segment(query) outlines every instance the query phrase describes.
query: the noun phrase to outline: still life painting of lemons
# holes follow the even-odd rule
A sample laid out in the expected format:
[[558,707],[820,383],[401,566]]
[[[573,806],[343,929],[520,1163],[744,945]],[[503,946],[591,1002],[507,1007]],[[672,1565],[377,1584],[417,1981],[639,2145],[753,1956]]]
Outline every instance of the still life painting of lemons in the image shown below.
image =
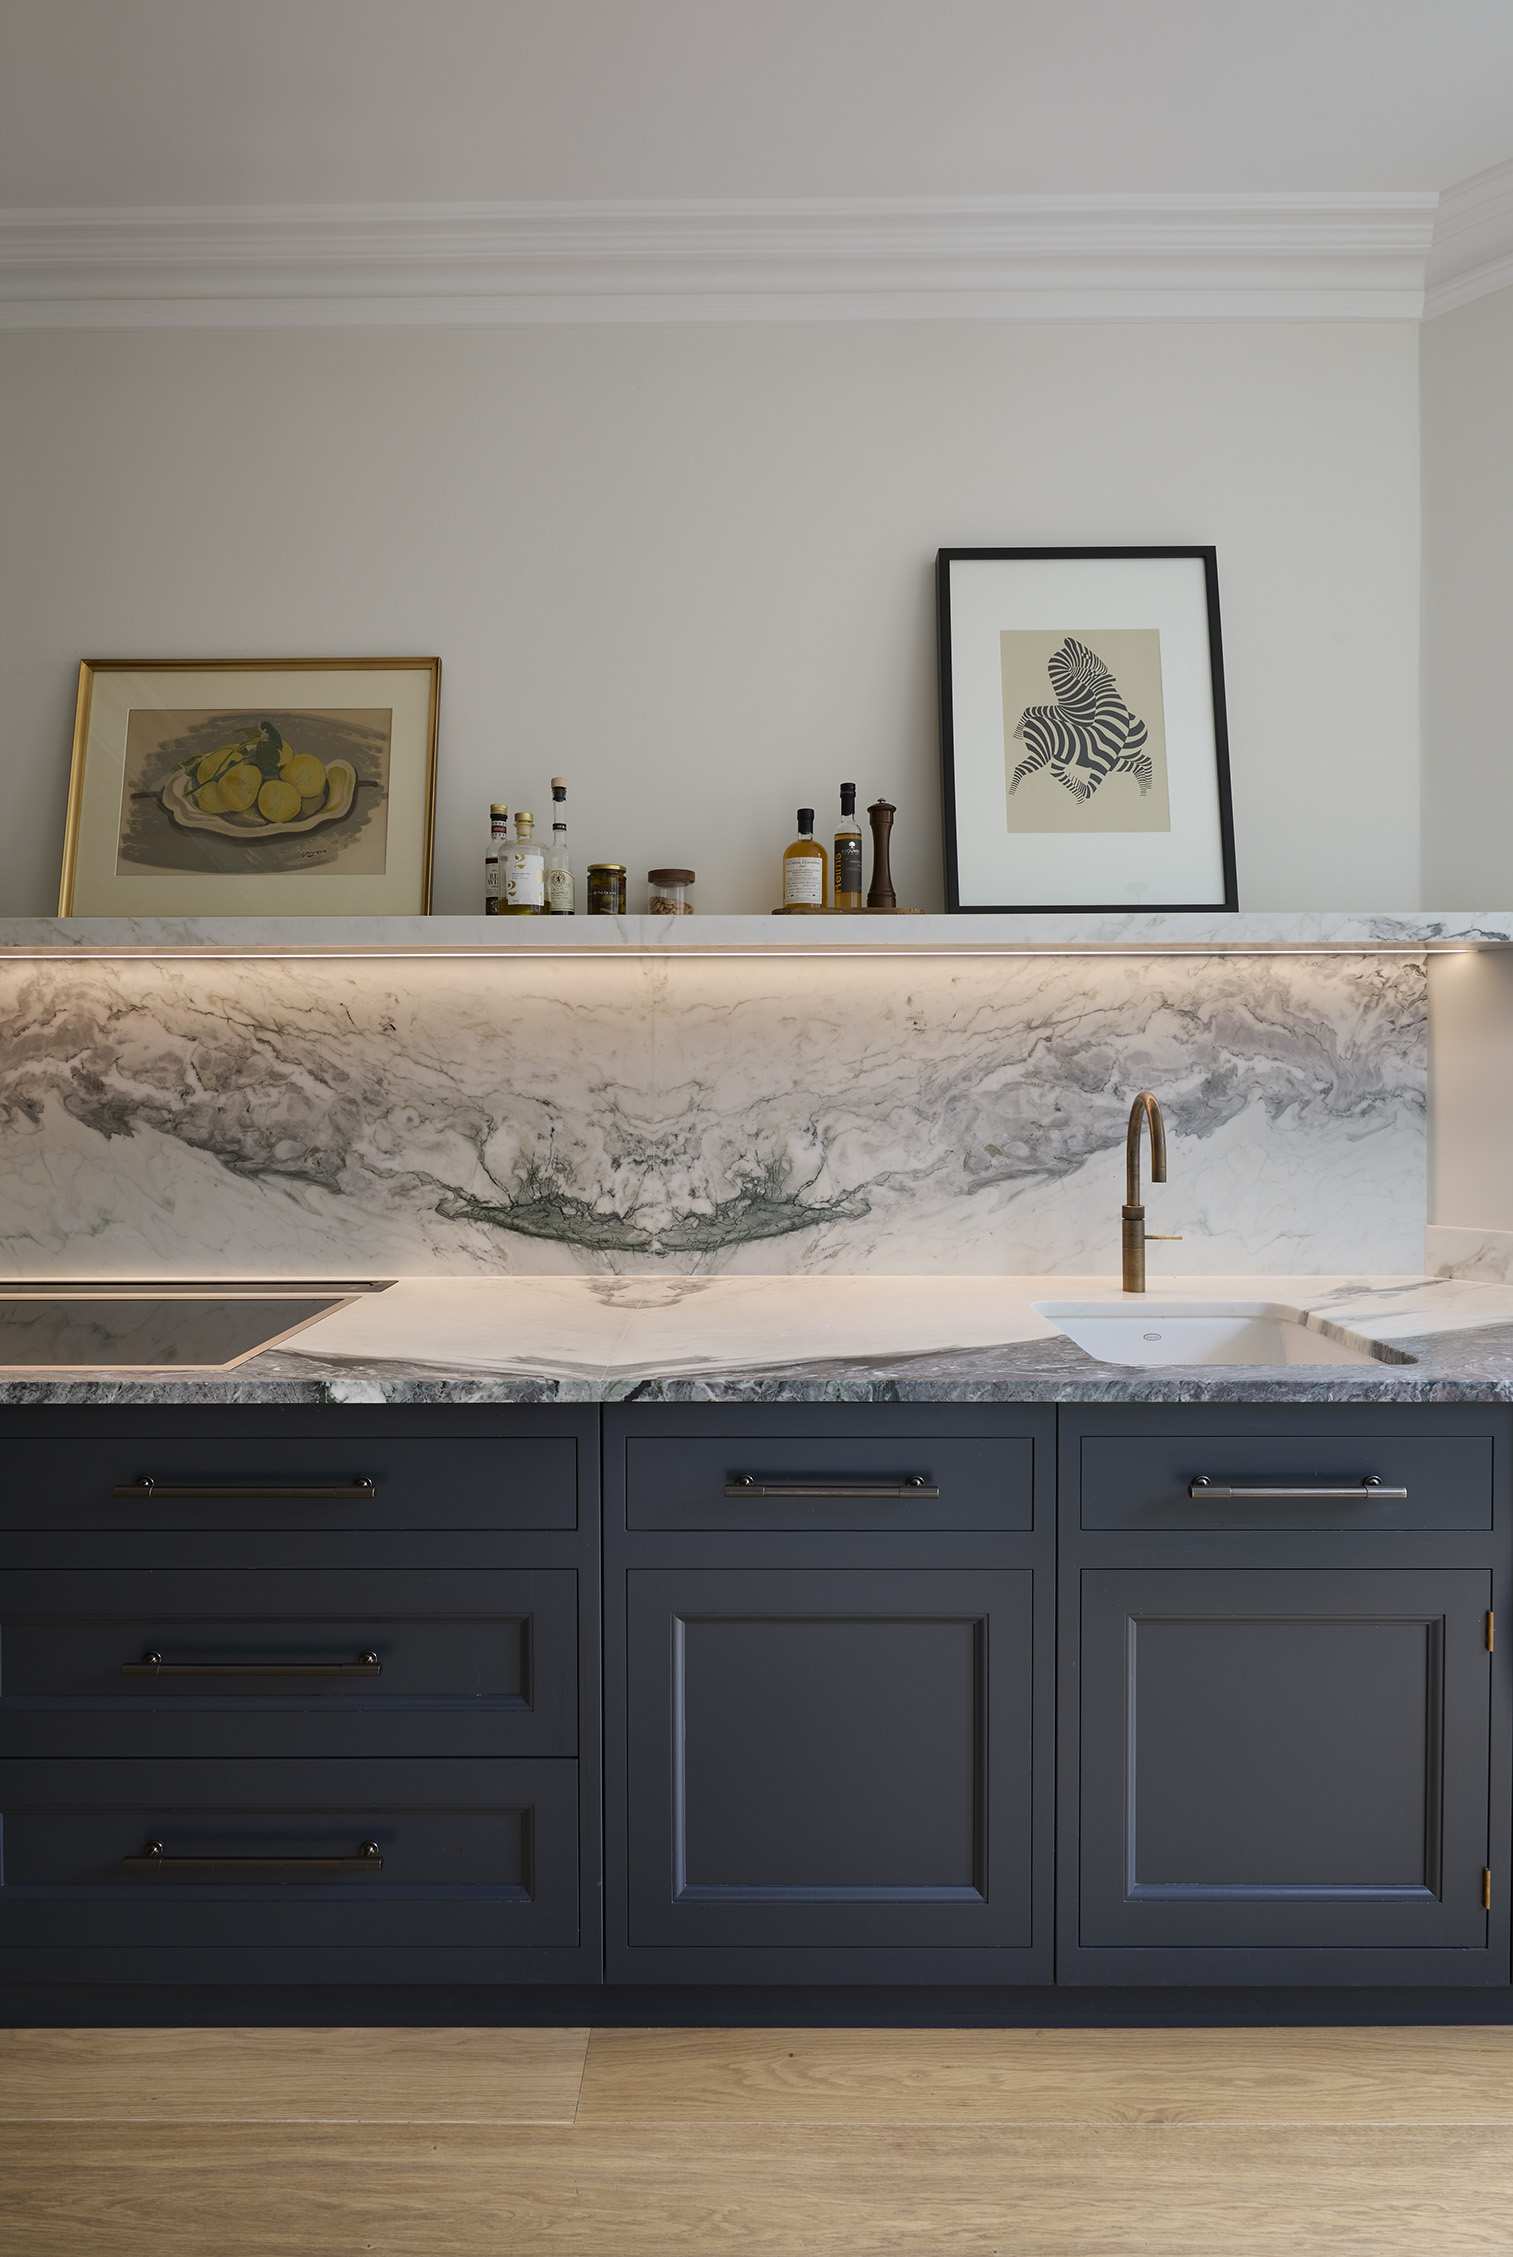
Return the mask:
[[174,822],[185,828],[210,831],[248,841],[309,831],[349,812],[357,782],[353,764],[339,758],[328,763],[298,750],[266,719],[215,749],[182,764],[161,788],[161,803]]

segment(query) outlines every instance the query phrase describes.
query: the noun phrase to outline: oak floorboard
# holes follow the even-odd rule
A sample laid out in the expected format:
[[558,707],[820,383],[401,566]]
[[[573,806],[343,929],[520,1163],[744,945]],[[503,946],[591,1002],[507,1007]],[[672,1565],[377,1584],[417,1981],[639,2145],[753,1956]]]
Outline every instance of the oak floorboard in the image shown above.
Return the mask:
[[1513,2123],[1513,2028],[1404,2028],[1081,2030],[595,2029],[590,2040],[578,2114],[579,2124],[621,2122],[965,2123]]
[[587,2028],[503,2029],[444,2028],[0,2029],[0,2119],[109,2120],[127,2122],[570,2122],[574,2118],[589,2034]]
[[414,2257],[1484,2257],[1506,2257],[1513,2239],[1513,2134],[1502,2127],[1257,2127],[1135,2126],[729,2127],[718,2136],[687,2126],[161,2126],[8,2124],[0,2135],[0,2257]]

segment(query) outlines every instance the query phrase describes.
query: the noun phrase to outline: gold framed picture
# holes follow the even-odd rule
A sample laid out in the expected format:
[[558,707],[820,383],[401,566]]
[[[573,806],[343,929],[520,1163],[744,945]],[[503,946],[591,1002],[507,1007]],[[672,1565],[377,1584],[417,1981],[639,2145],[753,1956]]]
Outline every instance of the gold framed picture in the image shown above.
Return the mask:
[[427,914],[430,910],[440,659],[86,661],[81,664],[59,904],[60,916],[170,917]]

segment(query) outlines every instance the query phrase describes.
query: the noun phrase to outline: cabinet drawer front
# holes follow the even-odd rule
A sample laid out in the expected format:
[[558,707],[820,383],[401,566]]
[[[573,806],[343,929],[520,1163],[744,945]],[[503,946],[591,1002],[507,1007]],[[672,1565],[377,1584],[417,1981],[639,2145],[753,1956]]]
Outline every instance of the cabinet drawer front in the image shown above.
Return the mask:
[[627,1524],[633,1530],[767,1531],[1028,1530],[1033,1524],[1034,1441],[1030,1438],[972,1434],[878,1433],[877,1424],[810,1437],[767,1432],[755,1420],[749,1432],[692,1436],[633,1434],[626,1440]]
[[178,1530],[569,1529],[576,1526],[577,1443],[573,1437],[460,1436],[444,1439],[374,1435],[288,1439],[253,1425],[209,1440],[173,1433],[7,1441],[0,1459],[0,1529]]
[[5,1864],[0,1894],[0,1945],[280,1946],[571,1944],[577,1941],[577,1768],[573,1763],[0,1762]]
[[[1481,1531],[1492,1527],[1492,1437],[1385,1434],[1363,1421],[1336,1434],[1147,1434],[1086,1437],[1081,1442],[1081,1526],[1097,1530],[1351,1531],[1385,1533],[1443,1530]],[[1406,1498],[1376,1493],[1380,1491],[1407,1490]]]
[[577,1578],[572,1569],[531,1572],[270,1574],[225,1572],[15,1573],[0,1586],[0,1748],[6,1755],[222,1755],[411,1754],[570,1755],[576,1752]]

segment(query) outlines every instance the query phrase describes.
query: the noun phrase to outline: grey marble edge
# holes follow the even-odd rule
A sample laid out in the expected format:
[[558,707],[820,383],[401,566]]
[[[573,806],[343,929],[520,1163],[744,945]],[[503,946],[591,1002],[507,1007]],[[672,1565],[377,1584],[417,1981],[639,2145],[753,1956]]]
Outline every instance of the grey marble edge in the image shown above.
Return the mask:
[[1513,1403],[1513,1322],[1405,1338],[1393,1343],[1412,1362],[1349,1366],[1124,1369],[1102,1366],[1066,1340],[1035,1340],[994,1348],[939,1351],[910,1356],[821,1359],[795,1364],[611,1374],[460,1373],[419,1363],[306,1358],[276,1350],[225,1376],[36,1376],[0,1383],[0,1406],[21,1408],[164,1405],[310,1407],[345,1405],[442,1406],[527,1403],[901,1401],[1067,1403]]

